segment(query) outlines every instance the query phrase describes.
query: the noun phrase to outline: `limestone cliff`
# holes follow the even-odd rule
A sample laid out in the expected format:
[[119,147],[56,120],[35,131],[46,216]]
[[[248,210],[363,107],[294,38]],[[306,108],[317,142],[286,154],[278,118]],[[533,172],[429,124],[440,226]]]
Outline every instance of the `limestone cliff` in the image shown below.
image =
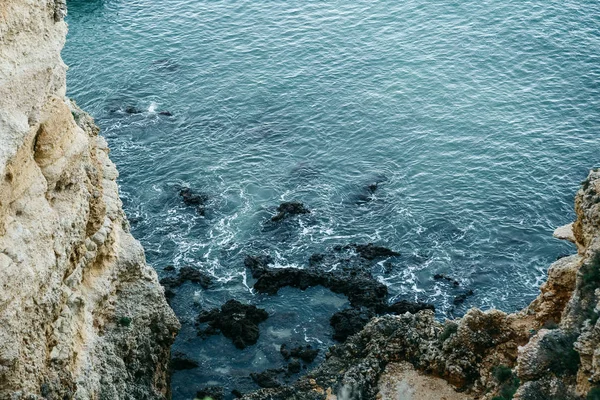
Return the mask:
[[66,68],[60,56],[66,33],[64,0],[2,0],[0,6],[0,399],[38,398],[59,399],[160,399],[168,397],[168,366],[170,346],[180,325],[165,300],[154,270],[146,265],[142,248],[129,232],[128,224],[121,208],[116,180],[118,173],[109,158],[107,145],[91,118],[65,97]]
[[293,385],[275,389],[265,389],[246,395],[243,399],[298,400],[400,399],[407,400],[435,399],[538,400],[600,399],[600,170],[593,170],[576,195],[575,208],[577,216],[575,223],[557,230],[555,235],[575,242],[579,253],[557,260],[549,269],[547,282],[542,286],[540,295],[525,309],[515,314],[507,314],[497,310],[483,311],[472,308],[463,318],[442,323],[435,320],[433,312],[428,310],[417,313],[374,318],[361,332],[329,350],[325,362]]

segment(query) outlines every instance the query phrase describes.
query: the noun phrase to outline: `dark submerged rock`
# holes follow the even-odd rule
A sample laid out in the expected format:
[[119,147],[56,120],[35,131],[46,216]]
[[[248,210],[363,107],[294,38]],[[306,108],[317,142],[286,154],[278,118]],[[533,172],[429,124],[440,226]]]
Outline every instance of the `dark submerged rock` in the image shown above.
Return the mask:
[[[309,267],[305,269],[291,268],[269,268],[273,260],[267,255],[247,256],[244,263],[257,281],[254,285],[254,289],[261,293],[276,294],[280,288],[287,286],[294,287],[304,290],[310,287],[320,285],[334,292],[346,295],[351,305],[350,309],[343,310],[331,316],[330,323],[334,330],[334,340],[344,341],[350,336],[360,331],[374,316],[389,313],[393,314],[416,313],[422,310],[434,310],[434,305],[418,302],[400,301],[390,306],[387,302],[388,290],[386,285],[378,281],[372,275],[370,270],[375,258],[394,256],[399,254],[384,247],[369,244],[364,245],[333,246],[333,252],[315,253],[309,259]],[[299,357],[284,345],[280,350],[284,358]]]
[[310,211],[305,207],[303,203],[297,202],[284,202],[279,205],[277,209],[278,214],[277,214],[271,218],[271,221],[276,222],[280,221],[287,218],[291,216],[310,213]]
[[363,204],[369,202],[373,199],[374,194],[378,188],[379,182],[374,182],[368,184],[364,186],[360,192],[356,196],[356,204]]
[[368,260],[373,260],[377,258],[400,256],[400,253],[394,251],[382,246],[377,246],[372,243],[369,243],[365,245],[360,244],[356,244],[352,245],[360,256]]
[[199,365],[197,362],[187,357],[184,353],[180,352],[175,352],[171,359],[170,365],[172,370],[184,370],[197,368]]
[[345,294],[352,305],[358,307],[364,307],[380,309],[385,306],[388,292],[387,286],[375,280],[369,273],[361,272],[340,273],[319,271],[314,269],[278,268],[279,269],[258,270],[258,274],[253,276],[258,279],[253,288],[261,293],[266,293],[272,295],[276,294],[280,288],[287,286],[295,287],[304,290],[313,286],[321,285],[336,293]]
[[319,349],[313,349],[310,345],[302,346],[298,346],[294,348],[288,348],[286,344],[283,344],[280,349],[280,352],[286,361],[292,358],[298,358],[303,360],[304,362],[309,363],[313,362],[318,355],[320,351]]
[[179,69],[179,64],[175,61],[171,59],[163,58],[165,59],[160,59],[152,62],[152,64],[157,70],[165,72],[173,72]]
[[356,193],[352,195],[351,199],[355,204],[360,205],[367,203],[373,200],[375,192],[379,189],[379,185],[387,181],[386,177],[382,175],[379,176],[375,176],[367,180],[360,184],[359,188]]
[[298,359],[295,359],[291,360],[287,367],[287,370],[289,374],[295,374],[300,372],[301,370],[301,364]]
[[243,397],[243,393],[240,391],[236,389],[233,389],[231,392],[232,395],[236,398],[241,398]]
[[471,289],[467,290],[461,294],[458,295],[454,298],[453,303],[455,305],[459,305],[465,302],[467,298],[473,295],[475,295],[474,294],[473,290],[469,290]]
[[268,271],[268,265],[273,263],[273,259],[267,255],[263,255],[251,256],[249,255],[245,257],[244,263],[245,267],[251,270],[253,277],[258,279],[264,273]]
[[[160,280],[161,285],[165,288],[165,294],[167,298],[171,298],[175,296],[174,288],[178,287],[187,281],[200,284],[206,290],[212,282],[211,276],[200,270],[189,266],[181,268],[178,272],[177,276],[171,276],[165,277]],[[171,265],[172,269],[166,266],[165,271],[171,271],[175,269]]]
[[264,310],[252,305],[245,305],[236,300],[229,300],[219,310],[218,308],[208,311],[201,312],[197,319],[197,323],[208,323],[208,328],[199,331],[199,335],[208,335],[220,332],[226,337],[231,339],[237,348],[242,349],[248,346],[256,343],[259,337],[259,330],[258,323],[265,321],[268,317],[268,313]]
[[250,376],[260,387],[265,388],[276,388],[281,386],[281,382],[277,379],[279,374],[283,372],[281,369],[271,369],[258,373],[251,373]]
[[387,261],[383,263],[384,272],[386,275],[391,273],[394,269],[395,268],[394,264],[388,261]]
[[457,287],[461,284],[458,281],[451,277],[447,275],[443,274],[435,274],[434,276],[434,280],[444,280],[450,282],[453,286]]
[[159,115],[168,116],[173,116],[173,114],[169,111],[162,111],[158,113]]
[[254,285],[256,291],[272,295],[276,294],[280,288],[287,286],[294,287],[304,290],[310,287],[320,285],[329,289],[334,292],[346,295],[353,307],[361,307],[372,308],[378,311],[384,310],[387,305],[387,286],[374,278],[371,273],[372,260],[357,256],[353,246],[335,246],[333,252],[313,254],[309,260],[309,267],[305,269],[291,268],[270,268],[271,259],[267,256],[247,256],[245,260],[245,266],[251,270],[253,278],[258,279]]
[[212,278],[206,273],[197,269],[192,267],[187,266],[183,267],[179,270],[179,278],[178,278],[180,282],[190,281],[194,283],[198,283],[204,288],[208,288],[212,281]]
[[179,191],[179,195],[182,197],[184,203],[189,206],[195,206],[199,214],[203,216],[205,215],[205,203],[209,200],[209,196],[203,193],[195,193],[192,189],[188,188],[183,188]]
[[363,308],[352,308],[350,309],[346,309],[336,313],[330,318],[330,324],[334,330],[333,339],[343,343],[348,337],[360,332],[366,324],[376,315],[373,311]]
[[139,114],[143,111],[133,106],[126,106],[124,110],[126,114]]
[[[374,258],[397,255],[399,254],[387,248],[370,244],[364,245],[334,246],[333,251],[325,253],[315,253],[309,259],[309,267],[305,269],[291,268],[269,268],[273,260],[268,256],[247,256],[244,262],[245,266],[251,270],[253,278],[257,279],[254,285],[254,289],[261,293],[276,294],[280,288],[288,286],[304,290],[310,287],[320,285],[329,289],[334,292],[346,295],[352,307],[359,309],[364,308],[375,314],[387,312],[388,306],[387,302],[388,290],[386,285],[376,280],[370,272]],[[339,322],[336,318],[336,324],[342,330],[354,333],[357,326],[363,326],[368,320],[362,311],[352,312],[346,311],[338,315]],[[347,337],[348,333],[341,333],[336,337]],[[355,327],[350,330],[346,325]],[[347,319],[352,316],[352,322]]]

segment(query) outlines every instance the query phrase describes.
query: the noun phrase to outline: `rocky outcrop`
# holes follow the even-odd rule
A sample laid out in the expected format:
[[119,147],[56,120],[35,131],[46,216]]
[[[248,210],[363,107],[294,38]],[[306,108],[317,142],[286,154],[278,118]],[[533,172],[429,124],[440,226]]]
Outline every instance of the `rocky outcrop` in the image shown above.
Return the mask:
[[161,399],[169,397],[168,372],[170,346],[180,325],[165,300],[154,270],[146,265],[143,249],[131,235],[118,195],[116,168],[109,159],[107,145],[91,118],[65,97],[65,66],[59,56],[66,36],[65,1],[5,0],[0,7],[0,392],[0,398]]
[[220,309],[218,308],[201,312],[197,319],[197,323],[208,323],[208,328],[199,330],[199,335],[203,336],[220,333],[231,339],[237,348],[242,349],[248,346],[256,344],[260,335],[259,324],[268,318],[268,313],[264,310],[252,305],[243,304],[236,300],[228,300]]
[[[424,310],[414,314],[387,315],[373,318],[362,330],[328,351],[325,362],[292,385],[263,389],[245,396],[246,400],[269,399],[323,400],[360,399],[438,399],[442,396],[449,399],[526,400],[578,400],[599,398],[600,388],[600,170],[593,170],[577,194],[575,204],[577,220],[572,226],[563,227],[557,235],[567,240],[576,240],[578,254],[558,259],[549,269],[547,282],[542,286],[540,295],[525,309],[515,314],[507,314],[497,310],[483,311],[471,308],[463,318],[442,323],[436,321],[432,311]],[[338,315],[339,323],[345,322],[345,315]]]

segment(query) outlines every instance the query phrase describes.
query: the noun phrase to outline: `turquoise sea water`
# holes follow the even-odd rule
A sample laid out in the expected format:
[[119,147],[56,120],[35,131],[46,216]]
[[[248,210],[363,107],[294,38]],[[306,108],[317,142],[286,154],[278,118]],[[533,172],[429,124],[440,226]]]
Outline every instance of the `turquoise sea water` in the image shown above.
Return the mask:
[[[460,315],[470,306],[515,311],[532,301],[551,261],[575,248],[551,237],[553,229],[574,219],[573,196],[588,169],[598,163],[600,126],[600,4],[596,1],[387,1],[336,1],[70,0],[68,20],[70,30],[63,57],[68,66],[68,95],[95,117],[112,150],[111,156],[120,170],[121,196],[135,236],[144,244],[148,260],[162,277],[164,266],[194,265],[212,274],[219,282],[209,291],[186,283],[172,303],[184,326],[175,347],[202,364],[198,369],[173,374],[174,399],[191,398],[196,389],[209,383],[247,390],[254,387],[247,373],[284,364],[276,349],[282,342],[301,341],[325,348],[330,344],[329,315],[347,305],[346,299],[319,287],[304,292],[287,288],[274,297],[256,295],[248,289],[252,282],[243,266],[244,254],[264,252],[276,257],[278,265],[303,266],[311,254],[337,244],[376,242],[403,253],[390,272],[376,267],[375,274],[389,286],[392,298],[434,302],[440,317]],[[261,327],[261,339],[257,345],[240,352],[224,337],[197,338],[192,323],[200,308],[216,307],[232,297],[266,308],[272,316]],[[265,224],[280,201],[301,200],[313,212],[282,229],[270,230]],[[182,203],[177,191],[180,186],[188,186],[211,196],[204,218]],[[476,293],[461,306],[452,308],[455,289],[432,278],[436,272],[451,275]],[[367,184],[381,182],[371,201],[358,202]],[[142,112],[126,113],[129,106]]]

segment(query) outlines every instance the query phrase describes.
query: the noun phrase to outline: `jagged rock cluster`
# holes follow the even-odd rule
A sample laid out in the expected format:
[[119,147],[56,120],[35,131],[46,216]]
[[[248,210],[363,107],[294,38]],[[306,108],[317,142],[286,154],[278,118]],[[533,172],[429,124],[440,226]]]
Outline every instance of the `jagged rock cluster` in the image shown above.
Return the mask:
[[161,399],[169,397],[168,372],[170,347],[179,325],[165,298],[153,269],[146,265],[142,247],[130,234],[118,194],[116,169],[109,158],[107,145],[91,118],[65,97],[65,66],[60,57],[66,33],[64,0],[51,1],[5,0],[0,7],[0,367],[0,399],[67,399],[107,399],[130,398]]
[[600,220],[600,170],[593,170],[577,194],[575,204],[577,222],[557,230],[557,236],[575,241],[579,254],[559,259],[550,267],[547,282],[542,286],[540,295],[525,309],[515,314],[507,314],[497,310],[483,311],[472,308],[463,318],[443,323],[437,322],[432,311],[427,310],[395,316],[389,315],[373,318],[362,331],[350,337],[342,344],[330,348],[324,363],[292,385],[265,389],[245,395],[245,400],[266,399],[326,400],[345,399],[439,399],[443,392],[446,399],[529,400],[578,400],[599,398],[600,387]]

